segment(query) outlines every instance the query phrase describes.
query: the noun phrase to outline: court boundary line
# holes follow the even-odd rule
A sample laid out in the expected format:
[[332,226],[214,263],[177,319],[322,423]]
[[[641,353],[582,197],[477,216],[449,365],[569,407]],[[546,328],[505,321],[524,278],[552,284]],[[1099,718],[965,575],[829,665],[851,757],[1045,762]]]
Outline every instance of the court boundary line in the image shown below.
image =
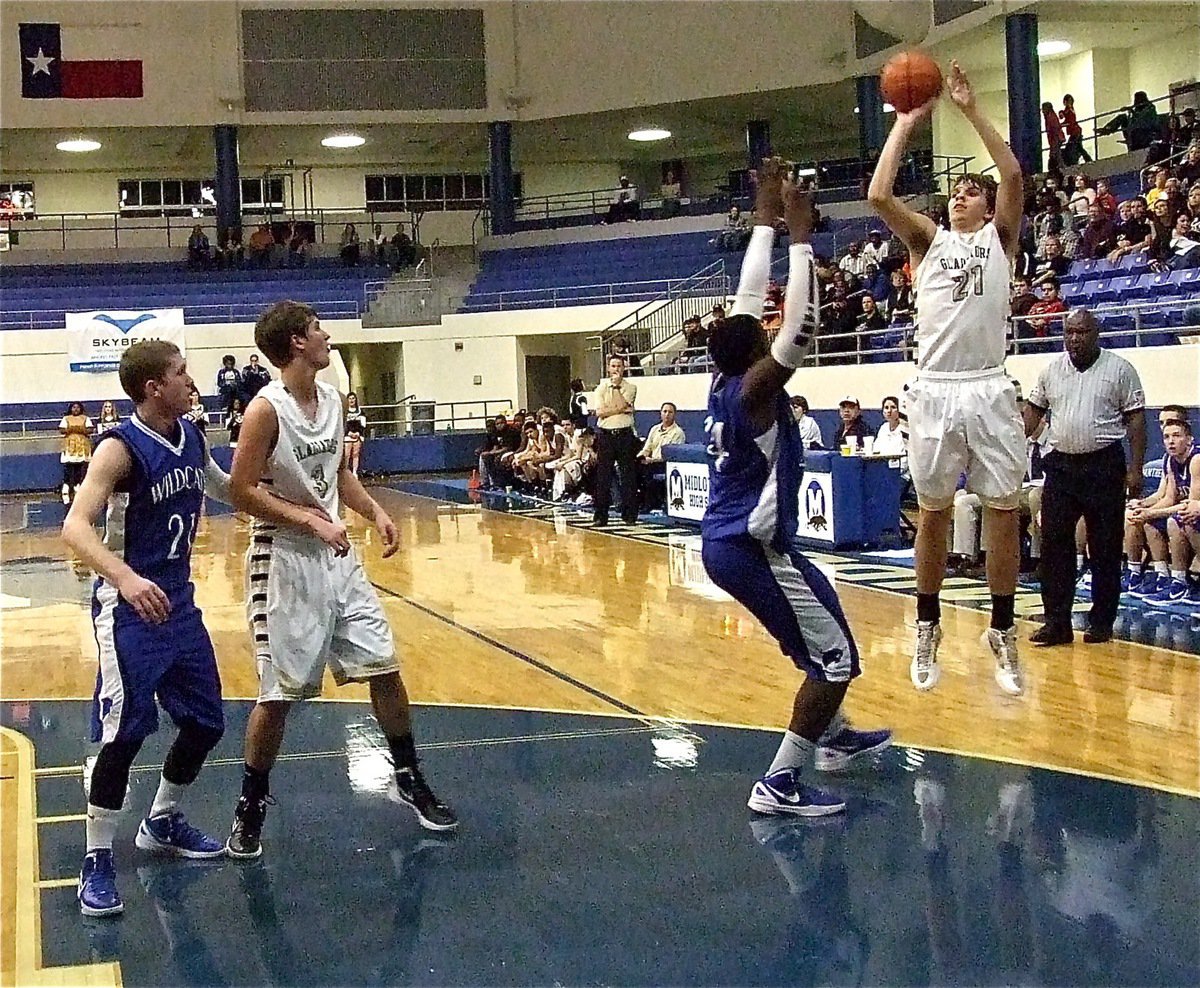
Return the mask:
[[[14,920],[12,926],[14,941],[14,982],[18,985],[65,985],[80,984],[122,986],[119,961],[47,968],[43,966],[41,923],[41,889],[39,874],[35,768],[36,760],[34,743],[18,730],[0,724],[0,734],[10,741],[16,750],[17,764],[16,776],[17,798],[14,854],[15,858]],[[65,888],[75,881],[64,881]]]

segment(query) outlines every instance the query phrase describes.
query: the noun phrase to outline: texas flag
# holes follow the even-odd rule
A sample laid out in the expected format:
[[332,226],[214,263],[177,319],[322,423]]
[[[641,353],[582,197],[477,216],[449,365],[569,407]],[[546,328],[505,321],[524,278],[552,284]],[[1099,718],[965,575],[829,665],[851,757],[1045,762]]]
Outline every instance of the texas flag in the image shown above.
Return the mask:
[[61,25],[55,23],[19,24],[22,83],[22,97],[32,99],[129,99],[143,97],[142,64],[141,60],[64,60]]

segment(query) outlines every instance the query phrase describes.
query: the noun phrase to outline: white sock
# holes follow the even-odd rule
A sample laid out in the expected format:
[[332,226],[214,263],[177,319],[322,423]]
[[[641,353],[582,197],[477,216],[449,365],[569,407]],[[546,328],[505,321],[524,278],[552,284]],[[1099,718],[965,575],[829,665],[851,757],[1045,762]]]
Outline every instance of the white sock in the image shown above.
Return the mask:
[[1129,571],[1132,576],[1140,576],[1143,571],[1143,564],[1140,562],[1135,563],[1130,561],[1129,566]]
[[160,776],[160,783],[149,814],[151,818],[172,812],[176,810],[186,787],[168,782],[165,778]]
[[1154,572],[1159,575],[1164,576],[1169,576],[1169,563],[1166,561],[1154,561],[1153,564]]
[[808,740],[790,731],[786,731],[782,740],[778,751],[768,770],[768,775],[784,769],[798,769],[806,767],[811,759],[816,746],[814,742]]
[[1171,570],[1170,574],[1173,581],[1181,584],[1186,583],[1186,570]]
[[1081,554],[1076,554],[1076,567],[1077,571],[1081,571],[1085,564],[1085,556]]
[[87,807],[86,832],[86,846],[88,852],[98,849],[107,849],[111,850],[121,811],[100,807],[89,803]]

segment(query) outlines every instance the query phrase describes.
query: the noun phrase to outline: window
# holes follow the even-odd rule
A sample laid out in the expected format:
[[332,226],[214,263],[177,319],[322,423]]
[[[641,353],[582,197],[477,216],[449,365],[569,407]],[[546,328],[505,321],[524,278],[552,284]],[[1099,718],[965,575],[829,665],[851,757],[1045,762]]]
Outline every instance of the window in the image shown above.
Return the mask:
[[0,182],[0,218],[32,218],[35,214],[34,184],[30,182]]
[[118,203],[120,213],[124,215],[159,216],[197,216],[213,213],[215,205],[212,179],[181,180],[177,179],[129,179],[118,181]]
[[[369,210],[410,211],[477,210],[486,204],[488,184],[487,175],[475,173],[445,174],[367,175],[365,181],[366,205]],[[522,193],[521,175],[517,172],[514,176],[514,194],[519,199]]]

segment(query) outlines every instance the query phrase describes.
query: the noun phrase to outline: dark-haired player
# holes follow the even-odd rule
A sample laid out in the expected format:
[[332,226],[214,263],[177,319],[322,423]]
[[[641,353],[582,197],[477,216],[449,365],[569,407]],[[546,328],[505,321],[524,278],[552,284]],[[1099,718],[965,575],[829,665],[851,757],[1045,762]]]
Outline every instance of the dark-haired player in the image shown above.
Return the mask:
[[[755,219],[732,314],[710,332],[709,351],[716,368],[709,397],[710,501],[702,523],[702,557],[708,576],[760,619],[782,649],[808,677],[796,694],[788,730],[770,767],[753,788],[747,805],[760,813],[823,816],[844,810],[844,800],[800,780],[813,756],[817,770],[838,771],[860,756],[885,749],[891,742],[890,731],[855,731],[839,714],[850,681],[859,674],[859,654],[835,592],[827,578],[802,554],[796,541],[803,462],[802,440],[784,386],[804,358],[819,323],[819,305],[810,236],[814,220],[811,196],[783,180],[783,162],[769,158],[760,170]],[[789,281],[784,323],[772,344],[760,322],[769,274],[775,220],[784,215],[791,236]]]
[[965,175],[951,194],[948,230],[905,206],[893,193],[894,182],[913,130],[933,111],[934,99],[911,112],[899,113],[879,160],[869,190],[870,204],[909,248],[917,303],[917,374],[907,391],[909,465],[920,508],[915,554],[918,606],[917,638],[909,675],[918,690],[931,690],[939,681],[938,648],[941,638],[939,593],[946,571],[948,531],[957,481],[965,473],[967,490],[981,498],[990,534],[986,570],[992,597],[991,625],[984,637],[994,657],[996,682],[1005,693],[1019,696],[1023,689],[1013,616],[1019,561],[1019,504],[1025,465],[1025,440],[1015,387],[1004,371],[1011,261],[1017,247],[1022,210],[1022,175],[1020,165],[1001,135],[979,110],[973,89],[955,61],[948,82],[948,94],[977,132],[995,162],[1000,179],[998,186],[986,175]]
[[[191,826],[178,808],[184,789],[196,779],[205,759],[224,731],[221,688],[212,645],[195,602],[189,562],[206,490],[227,501],[228,478],[213,464],[200,429],[183,417],[190,407],[193,383],[177,346],[164,341],[141,341],[129,347],[118,366],[121,385],[137,407],[134,414],[103,435],[63,527],[63,539],[97,574],[91,606],[99,663],[92,718],[92,741],[101,745],[87,783],[86,853],[78,884],[79,909],[87,916],[117,915],[124,909],[117,887],[112,847],[132,764],[143,742],[158,727],[157,699],[180,730],[167,755],[153,805],[139,827],[135,843],[141,849],[188,858],[222,857],[224,845]],[[107,505],[104,542],[92,527]]]

